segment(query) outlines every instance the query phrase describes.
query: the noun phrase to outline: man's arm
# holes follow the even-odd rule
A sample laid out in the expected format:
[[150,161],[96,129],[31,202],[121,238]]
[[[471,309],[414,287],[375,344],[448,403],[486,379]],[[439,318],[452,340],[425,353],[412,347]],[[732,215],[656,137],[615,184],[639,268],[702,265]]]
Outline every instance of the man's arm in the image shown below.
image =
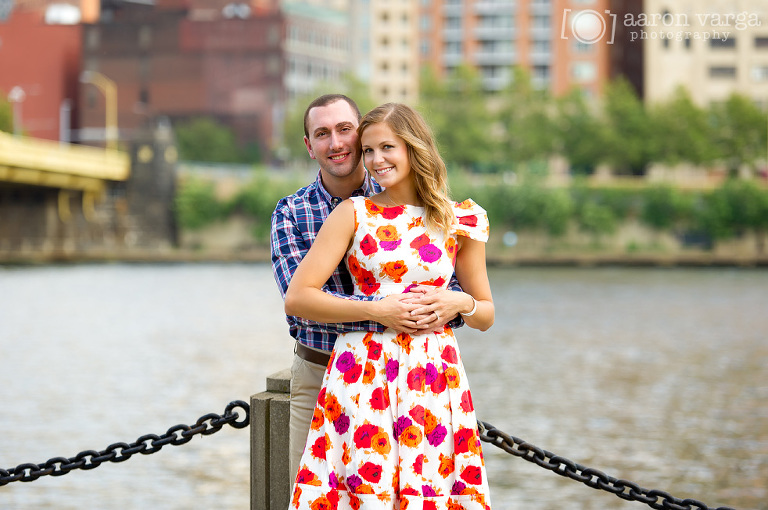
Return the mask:
[[[273,213],[271,221],[271,253],[273,274],[283,300],[291,279],[297,267],[308,251],[310,240],[306,239],[298,227],[298,222],[283,199],[279,202]],[[292,317],[298,324],[315,329],[321,329],[335,333],[344,333],[354,331],[384,331],[385,326],[376,322],[368,321],[341,323],[319,323],[296,317]],[[350,295],[332,290],[326,285],[323,289],[329,293],[346,299],[359,300],[370,300],[370,297]]]

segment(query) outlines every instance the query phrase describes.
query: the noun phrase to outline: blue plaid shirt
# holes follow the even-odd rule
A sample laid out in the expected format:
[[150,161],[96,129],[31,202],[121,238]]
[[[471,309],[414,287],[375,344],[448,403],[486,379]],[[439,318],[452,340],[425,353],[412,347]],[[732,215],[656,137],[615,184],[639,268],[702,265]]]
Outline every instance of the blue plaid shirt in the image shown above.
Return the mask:
[[[342,202],[342,198],[331,196],[322,184],[320,173],[313,183],[278,201],[271,220],[271,254],[273,274],[284,299],[291,278],[299,264],[308,251],[325,220],[335,206]],[[331,351],[339,334],[355,331],[370,331],[383,332],[386,328],[379,323],[368,321],[341,323],[319,323],[292,316],[286,316],[291,336],[308,347],[326,351]],[[335,270],[323,288],[327,292],[346,299],[373,300],[371,296],[354,295],[354,285],[343,261]],[[377,182],[366,178],[362,186],[353,192],[351,196],[370,196],[382,190]],[[460,316],[449,323],[454,328],[464,324]],[[461,290],[454,276],[449,287],[455,290]]]

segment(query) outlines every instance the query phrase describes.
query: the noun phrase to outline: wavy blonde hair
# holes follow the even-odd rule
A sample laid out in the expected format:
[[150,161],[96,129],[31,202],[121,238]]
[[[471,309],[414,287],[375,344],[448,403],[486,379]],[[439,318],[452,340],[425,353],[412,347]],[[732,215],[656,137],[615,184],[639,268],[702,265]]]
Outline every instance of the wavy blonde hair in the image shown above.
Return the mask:
[[421,115],[412,108],[402,103],[386,103],[372,110],[363,117],[358,128],[358,133],[360,140],[365,130],[373,124],[386,123],[396,135],[405,141],[411,170],[413,176],[418,197],[423,202],[425,210],[425,220],[427,228],[448,233],[456,220],[450,198],[446,166],[439,153],[433,133]]

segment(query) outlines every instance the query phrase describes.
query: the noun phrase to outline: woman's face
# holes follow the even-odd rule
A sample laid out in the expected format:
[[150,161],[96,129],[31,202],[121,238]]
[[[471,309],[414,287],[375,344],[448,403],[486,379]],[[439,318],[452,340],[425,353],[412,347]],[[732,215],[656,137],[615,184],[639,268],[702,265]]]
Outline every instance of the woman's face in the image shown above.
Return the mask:
[[361,137],[363,156],[365,167],[381,186],[389,188],[409,177],[410,167],[406,142],[394,133],[385,122],[373,124],[366,128]]

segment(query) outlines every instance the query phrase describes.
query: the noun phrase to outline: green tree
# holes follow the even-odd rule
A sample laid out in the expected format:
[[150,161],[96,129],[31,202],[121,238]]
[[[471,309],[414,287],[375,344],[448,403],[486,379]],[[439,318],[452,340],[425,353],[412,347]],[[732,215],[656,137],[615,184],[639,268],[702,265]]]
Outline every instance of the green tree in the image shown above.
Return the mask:
[[731,170],[735,172],[742,163],[753,165],[757,159],[764,157],[767,132],[766,116],[749,98],[738,94],[732,94],[725,102],[713,104],[711,108],[711,117],[713,133],[713,144],[717,152],[717,157],[726,163]]
[[591,174],[604,156],[604,150],[606,134],[603,125],[598,119],[581,91],[573,88],[569,93],[557,99],[556,104],[557,111],[554,122],[554,131],[557,150],[568,160],[572,173],[582,175]]
[[607,134],[604,146],[606,159],[613,165],[618,173],[629,173],[633,175],[643,175],[648,164],[653,161],[657,152],[653,142],[653,127],[644,106],[627,80],[620,78],[609,83],[605,90],[603,111],[607,128]]
[[13,117],[12,108],[9,102],[5,98],[6,94],[0,91],[0,131],[9,132],[9,133],[13,132]]
[[492,151],[498,146],[494,133],[495,115],[490,111],[479,73],[469,66],[459,66],[447,79],[440,80],[428,69],[422,75],[420,109],[434,132],[442,156],[448,165],[475,170],[490,167],[496,162]]
[[182,182],[175,197],[175,206],[176,216],[180,226],[192,230],[199,229],[222,217],[224,210],[222,205],[216,197],[213,182],[192,178]]
[[670,164],[675,164],[686,161],[697,165],[712,161],[715,156],[712,143],[712,134],[707,112],[694,104],[689,94],[685,88],[679,87],[669,100],[652,105],[649,112],[654,130],[655,145],[658,149],[657,160]]
[[500,95],[500,125],[503,133],[500,148],[503,161],[521,163],[548,157],[555,152],[555,138],[554,104],[547,90],[534,87],[531,82],[529,74],[521,68],[517,67],[513,69],[513,78],[507,88]]
[[202,117],[177,125],[175,129],[180,158],[184,160],[194,161],[232,163],[240,161],[239,152],[233,131],[208,117]]
[[645,191],[644,196],[641,218],[644,223],[657,230],[663,230],[671,228],[677,223],[687,218],[691,207],[690,202],[685,195],[678,190],[669,186],[661,185],[649,188]]

